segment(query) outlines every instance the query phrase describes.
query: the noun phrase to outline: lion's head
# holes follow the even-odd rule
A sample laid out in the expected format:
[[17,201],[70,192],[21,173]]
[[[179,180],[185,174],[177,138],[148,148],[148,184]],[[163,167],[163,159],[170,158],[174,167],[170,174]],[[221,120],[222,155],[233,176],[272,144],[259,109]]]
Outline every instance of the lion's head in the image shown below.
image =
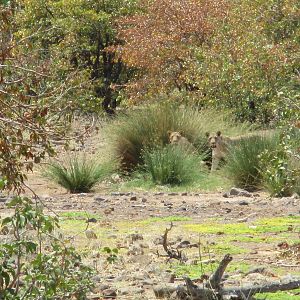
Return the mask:
[[173,132],[174,131],[168,131],[167,134],[168,132],[169,142],[171,144],[176,144],[180,143],[180,142],[184,137],[182,135],[182,131],[178,131],[177,133],[177,131]]
[[221,147],[223,144],[223,138],[221,134],[221,131],[217,131],[216,134],[211,134],[207,132],[206,135],[208,139],[208,143],[210,147],[212,149]]

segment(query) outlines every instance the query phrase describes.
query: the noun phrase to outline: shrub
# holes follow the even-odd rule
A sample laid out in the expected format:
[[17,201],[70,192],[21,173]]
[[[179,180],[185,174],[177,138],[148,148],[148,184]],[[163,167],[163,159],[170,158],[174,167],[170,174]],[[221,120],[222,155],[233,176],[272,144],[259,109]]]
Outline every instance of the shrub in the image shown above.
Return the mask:
[[172,145],[168,145],[165,147],[159,147],[155,149],[147,150],[143,153],[144,165],[144,171],[151,176],[152,181],[157,184],[164,185],[168,184],[173,185],[179,185],[188,184],[193,182],[204,176],[205,172],[201,164],[201,159],[198,155],[190,153],[177,146]]
[[271,136],[267,135],[261,136],[250,136],[246,138],[241,140],[233,145],[229,147],[229,152],[227,158],[227,163],[224,169],[225,172],[230,178],[237,187],[249,189],[256,189],[262,186],[263,176],[260,170],[261,164],[259,155],[267,149],[270,151],[275,151],[278,143],[278,136],[279,135],[275,134]]
[[44,171],[44,175],[58,184],[65,188],[72,193],[89,192],[95,184],[102,180],[111,172],[113,168],[111,164],[103,164],[101,165],[95,162],[95,160],[88,159],[85,157],[81,157],[74,155],[75,156],[70,156],[62,162],[56,161],[51,161],[48,166]]
[[220,113],[216,111],[202,111],[189,107],[182,108],[177,105],[163,103],[158,105],[150,105],[144,108],[136,110],[120,116],[109,126],[108,131],[112,148],[111,151],[115,157],[120,158],[122,168],[126,170],[132,170],[136,166],[143,163],[142,150],[147,148],[151,150],[158,146],[162,146],[168,144],[168,131],[183,131],[183,135],[198,149],[200,154],[207,152],[208,148],[205,132],[212,131],[222,130],[233,135],[245,132],[245,126],[235,126],[228,118],[228,113]]
[[285,128],[281,134],[278,146],[274,151],[267,149],[260,155],[261,167],[260,168],[263,180],[263,184],[268,191],[270,192],[271,196],[290,196],[295,192],[299,194],[300,190],[300,159],[299,152],[300,140],[299,136],[300,134],[299,129],[289,128]]

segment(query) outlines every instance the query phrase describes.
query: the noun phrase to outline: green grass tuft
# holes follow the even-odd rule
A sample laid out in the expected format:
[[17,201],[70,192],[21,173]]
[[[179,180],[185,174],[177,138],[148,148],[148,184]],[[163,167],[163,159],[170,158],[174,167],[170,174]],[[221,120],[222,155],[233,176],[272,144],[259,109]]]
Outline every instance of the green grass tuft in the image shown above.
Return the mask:
[[227,158],[227,163],[224,169],[225,174],[232,180],[235,186],[242,188],[250,189],[254,189],[261,188],[263,184],[262,182],[263,180],[262,174],[260,171],[261,164],[259,156],[265,149],[271,150],[275,150],[278,143],[278,136],[274,134],[275,135],[256,136],[252,136],[241,140],[230,147],[229,151]]
[[201,165],[201,157],[194,154],[188,152],[181,148],[177,146],[172,145],[168,145],[162,148],[161,147],[154,149],[145,151],[143,154],[143,158],[144,162],[143,168],[145,173],[150,175],[153,182],[160,185],[164,185],[168,184],[173,185],[182,185],[189,184],[194,182],[201,177],[204,178],[207,173]]
[[73,155],[68,157],[67,159],[61,162],[59,161],[51,161],[48,166],[48,167],[43,170],[43,175],[58,184],[65,188],[72,193],[81,193],[90,192],[94,185],[102,180],[112,172],[112,168],[110,164],[105,164],[99,165],[95,160],[84,157],[78,157],[77,155]]
[[200,111],[190,107],[181,107],[175,104],[170,104],[162,103],[157,105],[150,105],[146,107],[128,112],[128,114],[119,116],[107,129],[111,148],[110,152],[120,159],[122,168],[128,171],[133,171],[138,164],[143,164],[143,159],[142,152],[146,149],[151,149],[168,144],[168,131],[182,131],[184,136],[197,148],[200,154],[208,151],[207,139],[205,133],[208,131],[214,132],[221,129],[232,136],[247,132],[247,126],[236,126],[229,118],[229,113],[221,113],[211,110]]

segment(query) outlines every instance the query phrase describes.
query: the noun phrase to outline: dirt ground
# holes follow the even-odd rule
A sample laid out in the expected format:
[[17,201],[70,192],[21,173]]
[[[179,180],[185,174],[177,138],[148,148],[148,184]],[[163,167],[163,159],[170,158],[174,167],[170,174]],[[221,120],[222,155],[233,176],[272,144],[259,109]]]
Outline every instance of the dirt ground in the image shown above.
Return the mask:
[[[283,275],[291,274],[300,275],[300,201],[299,197],[279,198],[270,198],[265,193],[253,193],[249,195],[224,197],[224,190],[218,193],[162,192],[111,191],[108,185],[100,185],[90,194],[70,194],[42,177],[36,170],[33,174],[29,174],[28,185],[38,194],[45,205],[61,217],[61,230],[81,252],[87,254],[86,261],[94,266],[98,272],[94,277],[95,287],[91,295],[91,299],[115,298],[120,299],[156,299],[152,288],[158,285],[169,284],[177,285],[183,282],[183,276],[187,275],[193,278],[198,278],[204,273],[210,275],[224,254],[229,253],[233,256],[233,261],[227,271],[225,285],[242,285],[247,282],[261,283],[276,280]],[[184,262],[168,259],[162,245],[162,236],[172,221],[174,226],[169,234],[168,242],[173,247],[183,252],[188,259]],[[107,263],[107,255],[101,250],[106,246],[118,249],[117,259],[114,264]],[[92,135],[87,143],[91,152],[95,151],[100,143],[103,147],[103,140]],[[300,299],[299,294],[286,292],[274,299]],[[4,202],[0,202],[0,216],[9,214]],[[96,235],[97,239],[88,239],[86,232],[87,225]]]

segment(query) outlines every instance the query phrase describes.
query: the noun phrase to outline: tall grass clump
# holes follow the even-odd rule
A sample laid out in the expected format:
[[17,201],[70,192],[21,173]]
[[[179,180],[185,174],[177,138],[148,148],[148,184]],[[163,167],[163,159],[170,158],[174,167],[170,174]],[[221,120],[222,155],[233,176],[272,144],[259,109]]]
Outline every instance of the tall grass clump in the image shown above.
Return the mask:
[[143,158],[142,153],[143,149],[153,149],[158,146],[162,146],[168,144],[168,131],[181,131],[186,138],[198,149],[200,154],[204,152],[208,151],[206,135],[204,134],[208,131],[214,132],[220,129],[228,134],[235,135],[246,131],[245,127],[241,126],[236,126],[228,120],[228,114],[218,112],[211,110],[200,111],[191,107],[180,107],[179,105],[167,103],[153,104],[145,107],[130,111],[126,114],[120,116],[108,126],[108,133],[110,138],[111,148],[111,152],[120,159],[123,169],[127,170],[131,170],[143,162]]
[[236,186],[241,188],[250,189],[255,189],[263,187],[263,173],[260,156],[265,150],[271,151],[275,151],[279,140],[277,134],[273,134],[271,135],[251,136],[243,138],[235,143],[229,147],[228,152],[227,159],[227,163],[224,168],[224,171]]
[[72,155],[74,156],[70,156],[63,161],[50,161],[47,167],[43,171],[43,175],[51,180],[56,183],[65,188],[72,193],[83,193],[91,191],[95,184],[96,184],[102,180],[110,174],[111,174],[113,168],[111,164],[99,164],[93,159],[89,159],[84,156]]
[[168,145],[164,147],[158,147],[155,149],[148,149],[144,151],[143,156],[144,163],[143,170],[145,173],[150,175],[152,181],[157,184],[162,185],[183,185],[190,184],[196,181],[200,178],[205,176],[206,173],[201,163],[201,158],[197,155],[188,152],[181,148],[177,146],[172,145]]

